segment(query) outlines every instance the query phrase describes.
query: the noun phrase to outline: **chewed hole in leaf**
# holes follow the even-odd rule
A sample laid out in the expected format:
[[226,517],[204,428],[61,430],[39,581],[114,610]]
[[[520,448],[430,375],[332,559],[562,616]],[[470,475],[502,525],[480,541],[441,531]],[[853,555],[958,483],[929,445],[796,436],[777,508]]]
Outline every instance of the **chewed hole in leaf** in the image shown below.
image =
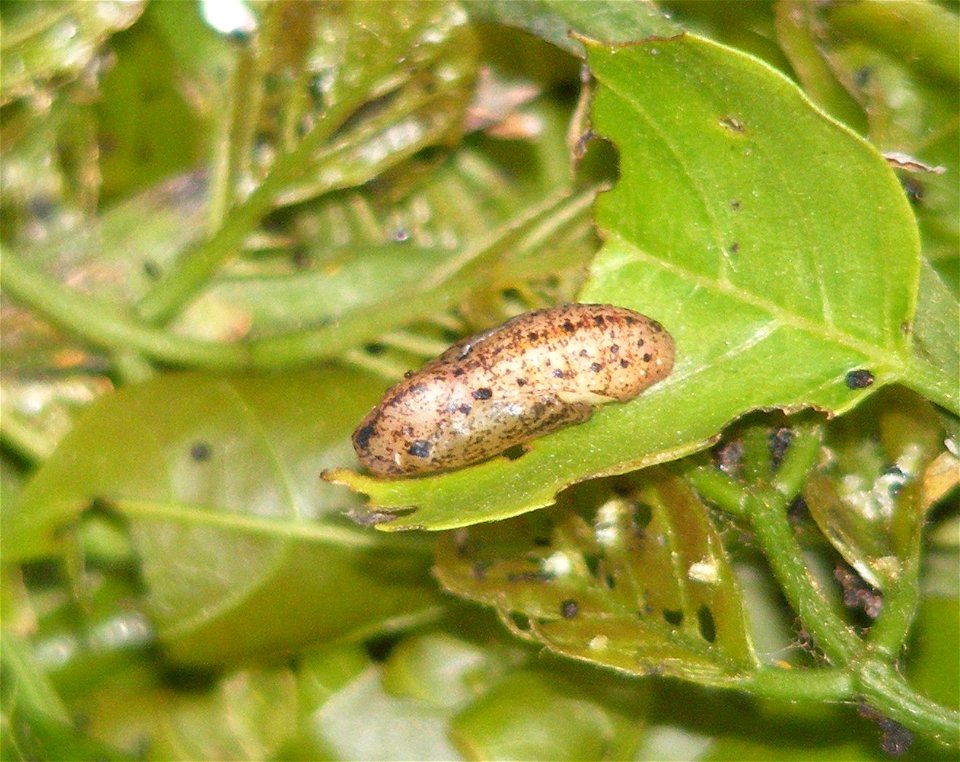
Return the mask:
[[[918,478],[938,455],[942,446],[944,432],[941,421],[931,404],[902,388],[883,389],[876,397],[832,429],[825,447],[831,459],[807,480],[803,492],[804,503],[819,527],[848,564],[871,589],[883,591],[896,583],[902,573],[903,560],[916,552],[916,538],[922,530],[925,514],[918,507],[917,494],[922,494],[923,484]],[[872,610],[878,607],[869,602],[864,608]]]
[[683,623],[684,615],[681,610],[667,609],[662,612],[664,620],[673,627],[678,627]]
[[716,627],[712,613],[706,605],[701,605],[697,611],[697,619],[699,631],[704,640],[710,643],[714,642],[716,638]]
[[[706,508],[678,477],[647,471],[632,490],[612,489],[613,483],[586,484],[565,494],[565,501],[549,512],[549,523],[536,514],[474,527],[447,535],[438,545],[436,575],[447,589],[466,598],[494,606],[510,629],[562,654],[638,674],[665,669],[669,674],[708,682],[728,680],[753,664],[753,652],[747,636],[735,580]],[[688,573],[710,564],[709,585],[702,575]]]
[[[909,343],[899,326],[912,319],[921,260],[915,219],[892,172],[872,147],[813,107],[792,84],[768,67],[691,34],[627,47],[587,44],[589,67],[598,84],[592,106],[592,128],[618,149],[620,176],[614,188],[598,197],[596,220],[604,243],[577,298],[581,302],[616,303],[657,317],[683,349],[681,363],[669,382],[636,402],[602,411],[589,422],[554,433],[518,462],[499,460],[403,485],[371,485],[369,493],[377,506],[418,504],[418,512],[391,528],[415,526],[441,530],[500,519],[544,507],[563,488],[593,474],[623,472],[702,448],[729,422],[752,410],[813,408],[838,414],[850,410],[876,389],[850,390],[843,379],[853,369],[870,369],[877,388],[902,376],[912,361]],[[690,405],[692,399],[710,400],[710,405]]]
[[651,506],[645,503],[637,502],[632,505],[633,510],[632,515],[632,523],[635,529],[642,530],[646,528],[651,522],[653,514]]
[[591,576],[596,579],[600,579],[601,563],[601,555],[596,553],[585,553],[583,556],[583,560]]

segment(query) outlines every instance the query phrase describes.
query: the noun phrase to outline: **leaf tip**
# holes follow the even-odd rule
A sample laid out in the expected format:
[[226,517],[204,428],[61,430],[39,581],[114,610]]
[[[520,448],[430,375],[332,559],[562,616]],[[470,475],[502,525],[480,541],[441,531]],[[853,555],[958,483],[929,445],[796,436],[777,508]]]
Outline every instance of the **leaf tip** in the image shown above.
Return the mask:
[[372,527],[388,531],[415,529],[423,529],[423,527],[404,523],[395,527],[388,526],[416,510],[414,507],[384,511],[376,510],[369,508],[360,508],[349,511],[346,515],[354,522],[365,527]]

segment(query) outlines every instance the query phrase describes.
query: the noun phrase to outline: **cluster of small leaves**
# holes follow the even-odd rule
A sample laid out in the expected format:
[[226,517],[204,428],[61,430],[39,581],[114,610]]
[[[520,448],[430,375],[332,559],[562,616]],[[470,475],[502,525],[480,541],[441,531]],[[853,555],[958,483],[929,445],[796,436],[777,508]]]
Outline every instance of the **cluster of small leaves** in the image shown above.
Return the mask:
[[437,575],[447,589],[496,608],[509,626],[555,651],[627,672],[682,677],[704,684],[732,684],[757,667],[745,625],[742,599],[720,537],[695,493],[678,477],[650,469],[642,479],[609,484],[614,496],[595,508],[589,522],[574,509],[590,504],[598,493],[595,488],[576,488],[564,494],[556,509],[444,535],[437,553]]
[[[931,3],[754,4],[577,1],[252,3],[256,31],[216,34],[193,4],[63,0],[1,5],[2,235],[2,609],[0,754],[3,758],[314,759],[876,757],[876,730],[852,719],[854,703],[880,728],[883,751],[938,758],[956,749],[960,593],[957,589],[958,239],[958,22],[955,10]],[[387,384],[461,336],[524,309],[574,299],[622,304],[658,318],[677,340],[678,361],[672,377],[635,401],[602,409],[590,421],[535,442],[523,454],[428,478],[388,482],[353,473],[349,433]],[[594,79],[578,101],[585,63]],[[323,470],[354,492],[319,480]]]

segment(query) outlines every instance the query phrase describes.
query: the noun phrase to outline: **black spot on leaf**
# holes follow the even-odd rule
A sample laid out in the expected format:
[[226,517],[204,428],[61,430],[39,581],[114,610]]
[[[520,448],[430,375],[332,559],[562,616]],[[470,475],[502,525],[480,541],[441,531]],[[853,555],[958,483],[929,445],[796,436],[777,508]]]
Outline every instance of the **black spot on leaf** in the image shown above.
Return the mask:
[[868,370],[864,369],[852,370],[846,374],[845,381],[846,385],[852,390],[863,389],[869,387],[874,383],[875,379],[874,375]]
[[707,606],[702,604],[697,610],[698,627],[701,637],[709,643],[713,643],[716,638],[716,630],[715,621],[711,611]]
[[212,457],[212,447],[206,442],[201,441],[193,444],[190,450],[190,458],[196,462],[206,462]]
[[679,610],[665,609],[663,612],[663,619],[669,624],[675,627],[680,625],[683,621],[683,612]]

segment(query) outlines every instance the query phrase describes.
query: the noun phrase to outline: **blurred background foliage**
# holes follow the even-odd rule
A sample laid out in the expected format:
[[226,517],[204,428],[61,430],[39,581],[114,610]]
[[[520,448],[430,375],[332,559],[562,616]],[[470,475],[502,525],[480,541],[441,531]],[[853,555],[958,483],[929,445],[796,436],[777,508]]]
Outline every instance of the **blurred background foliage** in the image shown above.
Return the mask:
[[[957,3],[948,2],[549,2],[249,2],[226,22],[215,15],[230,3],[7,0],[0,7],[0,188],[2,374],[0,412],[3,539],[1,756],[5,759],[437,759],[478,758],[611,759],[878,758],[897,749],[899,727],[852,720],[858,709],[803,698],[713,691],[759,664],[811,668],[822,658],[792,617],[742,517],[711,511],[676,472],[656,471],[590,481],[563,492],[556,510],[437,535],[379,533],[348,520],[364,514],[361,499],[318,479],[322,469],[352,463],[348,432],[387,385],[461,336],[521,311],[576,298],[599,246],[592,201],[617,180],[617,153],[603,141],[586,141],[584,45],[567,30],[608,42],[692,32],[756,56],[795,81],[818,107],[890,156],[919,226],[923,259],[920,298],[941,344],[954,345],[960,278]],[[888,389],[823,430],[826,461],[799,484],[791,515],[810,568],[848,627],[864,633],[876,617],[876,601],[904,576],[917,582],[916,618],[905,603],[903,671],[920,694],[953,708],[958,706],[960,611],[956,462],[957,418],[904,389]],[[750,417],[681,474],[715,504],[728,507],[701,475],[715,464],[746,489],[774,482],[787,422],[772,413]],[[596,654],[598,637],[647,649],[630,664]],[[641,633],[625,613],[640,597],[660,614]],[[707,593],[670,564],[697,549],[687,561],[716,585]],[[907,753],[917,759],[950,755],[921,734]],[[546,585],[543,573],[576,558],[565,587]],[[671,538],[673,553],[641,541],[655,530]],[[617,553],[595,546],[603,536],[631,538]]]

